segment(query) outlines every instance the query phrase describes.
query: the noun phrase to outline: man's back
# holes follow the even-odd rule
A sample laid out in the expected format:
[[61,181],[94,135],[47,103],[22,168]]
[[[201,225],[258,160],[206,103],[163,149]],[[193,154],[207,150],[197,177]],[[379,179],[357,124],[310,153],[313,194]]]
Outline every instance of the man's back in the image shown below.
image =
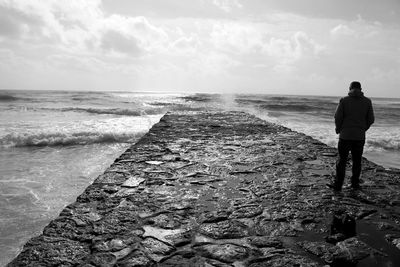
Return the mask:
[[373,112],[372,103],[370,99],[364,96],[363,92],[359,90],[351,90],[347,96],[341,99],[335,114],[335,118],[336,130],[340,134],[339,138],[347,140],[365,140],[365,131],[367,131],[374,121],[374,116]]

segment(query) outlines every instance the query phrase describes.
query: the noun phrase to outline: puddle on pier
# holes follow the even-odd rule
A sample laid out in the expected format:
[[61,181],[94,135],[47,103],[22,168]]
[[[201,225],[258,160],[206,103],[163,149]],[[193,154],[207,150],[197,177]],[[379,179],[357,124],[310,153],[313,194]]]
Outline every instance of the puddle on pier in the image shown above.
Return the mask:
[[[391,243],[385,240],[385,234],[395,233],[392,231],[381,231],[377,230],[376,226],[364,220],[357,220],[356,229],[357,233],[356,237],[361,241],[365,243],[377,252],[375,253],[372,251],[370,255],[364,259],[360,260],[357,264],[351,267],[369,267],[373,266],[386,267],[395,267],[400,266],[400,250]],[[302,254],[306,253],[307,256],[319,262],[324,264],[323,260],[315,255],[306,252],[297,245],[297,242],[305,241],[316,242],[325,242],[325,238],[329,233],[328,231],[323,233],[318,233],[314,231],[304,230],[306,231],[300,233],[298,237],[283,237],[282,240],[285,245],[286,246],[291,248]],[[326,218],[325,222],[329,230],[330,218]],[[379,253],[386,254],[386,256],[382,255]]]
[[388,255],[386,257],[377,255],[373,257],[368,257],[358,263],[357,267],[381,266],[385,266],[390,267],[400,266],[400,250],[392,244],[385,240],[385,235],[392,232],[388,231],[381,231],[377,230],[375,226],[364,221],[360,220],[361,221],[357,221],[357,235],[359,239],[375,249]]

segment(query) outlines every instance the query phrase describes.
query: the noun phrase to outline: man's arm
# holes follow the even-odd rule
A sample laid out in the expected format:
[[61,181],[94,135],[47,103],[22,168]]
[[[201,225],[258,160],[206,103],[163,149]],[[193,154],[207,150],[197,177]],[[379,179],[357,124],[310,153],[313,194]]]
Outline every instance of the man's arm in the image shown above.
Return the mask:
[[368,130],[372,124],[373,124],[375,120],[374,113],[372,105],[372,103],[373,102],[369,101],[369,105],[367,115],[367,129],[365,130]]
[[344,113],[342,99],[341,99],[338,105],[334,116],[335,120],[335,128],[336,134],[339,134],[341,130],[343,121]]

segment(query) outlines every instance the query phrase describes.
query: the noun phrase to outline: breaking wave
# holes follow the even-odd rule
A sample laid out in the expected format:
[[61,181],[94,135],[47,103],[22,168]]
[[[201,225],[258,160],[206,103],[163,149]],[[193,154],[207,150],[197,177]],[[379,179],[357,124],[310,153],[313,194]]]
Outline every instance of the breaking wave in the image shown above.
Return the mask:
[[396,139],[388,138],[390,139],[367,139],[367,145],[372,148],[388,150],[400,150],[400,140]]
[[24,134],[11,133],[1,137],[0,142],[0,147],[31,147],[54,146],[64,146],[83,145],[99,143],[127,143],[136,141],[141,136],[145,133],[145,131],[141,132],[127,133],[99,132],[81,131],[83,132],[67,133],[58,132],[50,133],[44,133],[44,132]]

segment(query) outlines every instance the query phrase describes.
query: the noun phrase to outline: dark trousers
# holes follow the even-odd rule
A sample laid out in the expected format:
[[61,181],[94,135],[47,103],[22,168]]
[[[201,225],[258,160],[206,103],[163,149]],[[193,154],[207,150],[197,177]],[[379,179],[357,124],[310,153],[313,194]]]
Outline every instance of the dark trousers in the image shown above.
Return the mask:
[[361,171],[361,165],[364,143],[365,145],[365,140],[349,140],[339,139],[338,145],[338,149],[339,157],[336,163],[336,172],[335,183],[334,185],[336,190],[341,190],[345,176],[346,169],[346,165],[349,152],[351,151],[352,157],[352,172],[351,183],[354,188],[359,187],[359,179]]

